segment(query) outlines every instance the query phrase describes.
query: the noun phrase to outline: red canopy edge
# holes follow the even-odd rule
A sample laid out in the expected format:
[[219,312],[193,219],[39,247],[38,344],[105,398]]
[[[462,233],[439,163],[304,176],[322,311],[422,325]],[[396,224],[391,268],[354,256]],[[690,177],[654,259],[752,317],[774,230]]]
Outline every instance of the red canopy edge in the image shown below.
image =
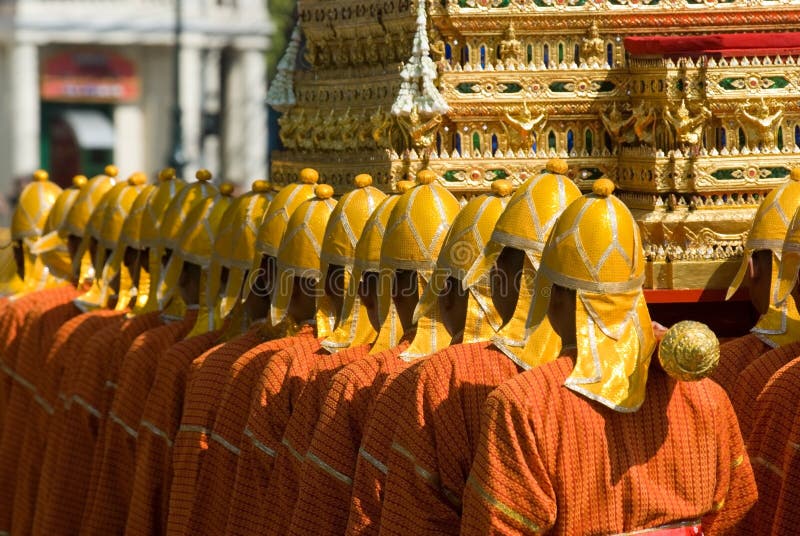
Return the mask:
[[779,33],[740,33],[685,36],[633,36],[624,38],[624,45],[627,52],[633,56],[692,57],[705,55],[719,57],[763,56],[780,56],[800,54],[800,32],[781,32]]

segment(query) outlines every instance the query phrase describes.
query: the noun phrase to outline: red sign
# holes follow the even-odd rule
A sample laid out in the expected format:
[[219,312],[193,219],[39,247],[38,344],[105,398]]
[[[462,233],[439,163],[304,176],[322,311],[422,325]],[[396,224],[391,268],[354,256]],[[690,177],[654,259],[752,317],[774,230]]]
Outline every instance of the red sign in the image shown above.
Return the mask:
[[140,93],[140,86],[134,63],[117,53],[105,51],[71,51],[57,54],[44,60],[41,78],[41,97],[46,100],[61,100],[101,102],[128,102],[138,100]]

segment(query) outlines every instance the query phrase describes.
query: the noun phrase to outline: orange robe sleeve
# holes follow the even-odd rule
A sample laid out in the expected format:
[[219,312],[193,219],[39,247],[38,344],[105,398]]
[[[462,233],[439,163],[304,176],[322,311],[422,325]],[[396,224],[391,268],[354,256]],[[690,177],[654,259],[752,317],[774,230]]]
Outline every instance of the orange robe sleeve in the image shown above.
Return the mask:
[[741,371],[729,395],[738,419],[740,429],[746,441],[751,433],[754,424],[756,403],[759,395],[772,376],[785,365],[800,355],[800,342],[795,342],[771,350],[766,352],[753,361]]
[[[387,474],[387,463],[396,424],[396,417],[404,403],[411,395],[421,361],[410,363],[396,357],[382,360],[379,372],[372,387],[377,394],[368,415],[358,455],[354,479],[346,534],[377,535],[379,531],[385,479]],[[405,376],[409,380],[398,380]]]
[[152,386],[146,397],[137,433],[136,456],[132,498],[129,506],[125,532],[129,536],[146,536],[165,533],[167,524],[167,511],[171,478],[172,447],[180,422],[187,376],[190,365],[201,354],[213,350],[223,330],[215,330],[186,339],[175,344],[158,361]]
[[741,523],[742,531],[768,534],[773,524],[785,476],[784,461],[791,446],[788,440],[792,433],[792,425],[797,414],[798,385],[800,385],[800,358],[796,358],[776,372],[758,396],[754,413],[756,417],[747,444],[748,455],[753,468],[758,490],[758,502]]
[[718,383],[730,397],[740,374],[752,361],[772,348],[752,333],[747,335],[731,340],[720,345],[720,357],[718,366],[708,377]]
[[310,442],[311,435],[319,416],[319,408],[333,374],[347,363],[366,356],[370,347],[364,345],[331,355],[321,347],[314,352],[296,356],[292,361],[286,380],[299,384],[294,389],[300,393],[297,402],[292,405],[291,412],[276,458],[266,493],[273,498],[273,506],[268,514],[267,527],[268,534],[286,534],[291,523],[293,510],[297,497],[304,458]]
[[58,395],[61,402],[51,419],[43,465],[34,524],[34,534],[74,533],[78,530],[90,479],[94,445],[104,413],[98,407],[98,400],[104,400],[104,384],[96,375],[82,374],[85,368],[95,372],[91,367],[84,367],[88,363],[106,358],[125,320],[121,314],[110,316],[101,325],[102,329],[85,334],[85,338],[65,357]]
[[729,399],[713,381],[675,382],[656,367],[651,367],[646,400],[638,411],[631,413],[616,412],[568,390],[562,385],[572,370],[572,358],[565,357],[513,377],[492,393],[484,405],[481,437],[464,496],[462,534],[536,534],[542,531],[560,535],[590,533],[615,534],[654,528],[680,522],[703,522],[706,533],[715,534],[739,520],[756,499],[752,476]]
[[[204,491],[196,495],[192,509],[188,533],[195,535],[205,534],[216,535],[223,533],[227,519],[231,496],[235,481],[237,464],[240,458],[242,433],[245,427],[250,405],[250,395],[260,373],[275,353],[313,340],[310,325],[302,334],[294,337],[284,337],[260,344],[240,356],[226,368],[219,366],[214,372],[220,385],[217,398],[217,408],[213,424],[210,428],[209,440],[197,481],[197,488]],[[207,361],[203,368],[207,368],[211,363]]]
[[88,497],[81,524],[81,535],[95,535],[121,534],[124,530],[128,507],[131,497],[139,423],[144,403],[152,383],[158,360],[171,346],[186,335],[195,323],[197,312],[191,309],[181,320],[148,330],[137,337],[122,360],[116,379],[116,387],[108,414],[108,420],[95,449],[93,468],[94,481]]
[[[487,396],[500,384],[519,373],[520,369],[506,356],[487,343],[453,345],[429,358],[421,365],[417,381],[410,386],[411,394],[397,413],[397,427],[387,463],[388,471],[381,515],[380,534],[455,534],[459,534],[461,519],[461,500],[472,463],[480,431],[480,411]],[[402,375],[396,381],[412,379]]]
[[[209,443],[210,430],[215,418],[219,393],[225,384],[218,374],[210,372],[219,364],[223,374],[243,354],[263,342],[260,326],[251,327],[246,333],[198,357],[190,366],[180,424],[173,446],[172,477],[169,501],[167,535],[188,535],[189,523],[196,494],[203,492],[197,488],[197,481]],[[205,367],[207,361],[209,366]]]

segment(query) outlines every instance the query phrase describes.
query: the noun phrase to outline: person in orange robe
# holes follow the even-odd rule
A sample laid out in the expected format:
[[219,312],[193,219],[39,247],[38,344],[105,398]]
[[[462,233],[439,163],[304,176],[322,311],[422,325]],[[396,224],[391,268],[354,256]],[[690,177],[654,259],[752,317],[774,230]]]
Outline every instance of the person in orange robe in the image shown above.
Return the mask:
[[[332,198],[333,190],[329,185],[316,185],[315,196],[297,207],[289,220],[278,250],[276,266],[281,278],[273,293],[271,321],[274,326],[287,321],[307,327],[300,336],[289,336],[255,348],[253,352],[240,358],[226,375],[230,378],[223,390],[220,404],[211,431],[211,440],[197,484],[206,491],[195,498],[189,529],[190,534],[218,534],[225,530],[231,492],[234,488],[242,435],[248,419],[240,396],[255,389],[263,377],[274,377],[275,371],[280,371],[278,385],[285,375],[292,356],[297,357],[319,350],[318,335],[331,329],[338,316],[339,290],[325,283],[332,274],[328,273],[324,278],[321,272],[319,244],[323,242],[325,227],[336,204]],[[325,292],[318,297],[315,288],[316,280],[327,289],[337,291],[333,296]],[[276,400],[269,410],[275,415],[282,404]],[[319,322],[313,326],[315,316]]]
[[641,288],[644,278],[644,255],[636,223],[626,206],[613,195],[613,182],[601,178],[593,184],[593,191],[570,204],[558,219],[542,254],[531,311],[528,343],[521,355],[531,369],[510,379],[489,395],[483,407],[480,437],[463,498],[462,534],[631,534],[719,534],[736,524],[756,500],[755,484],[733,410],[722,388],[704,377],[714,365],[719,343],[707,327],[693,323],[666,334],[659,356],[660,366],[651,358],[657,342]]
[[[355,189],[341,198],[332,213],[325,229],[319,229],[321,248],[319,259],[308,259],[321,264],[321,276],[324,283],[324,297],[332,302],[332,310],[337,319],[341,318],[333,332],[317,333],[319,339],[312,347],[302,348],[298,345],[276,355],[270,360],[261,375],[256,400],[265,400],[265,406],[261,407],[258,427],[251,429],[263,444],[277,446],[273,469],[267,486],[257,492],[273,498],[274,508],[269,509],[269,518],[265,521],[268,533],[285,534],[296,495],[299,475],[296,452],[305,454],[308,440],[301,445],[297,433],[311,435],[316,418],[307,427],[301,426],[294,434],[288,431],[296,411],[308,415],[311,378],[318,363],[330,354],[330,346],[322,346],[324,341],[331,337],[335,347],[344,342],[356,330],[366,330],[358,336],[374,339],[376,333],[367,319],[363,321],[368,327],[356,325],[351,317],[340,316],[344,301],[345,281],[353,281],[353,257],[358,240],[369,217],[385,195],[371,186],[372,176],[363,174],[355,177]],[[363,344],[357,352],[345,350],[343,358],[350,361],[366,356],[370,346]],[[317,317],[326,315],[325,311],[318,307]],[[305,266],[306,270],[318,268],[310,263]],[[263,480],[254,480],[253,485],[258,486]],[[310,404],[319,405],[319,398]],[[247,478],[247,474],[243,471],[240,476]],[[340,339],[337,330],[345,339]]]
[[731,396],[742,371],[761,355],[774,348],[800,340],[800,316],[793,298],[789,296],[779,306],[774,303],[777,290],[781,251],[790,221],[788,215],[793,215],[800,201],[800,168],[794,168],[785,184],[771,191],[763,200],[755,216],[745,244],[743,260],[739,270],[729,288],[728,299],[746,279],[752,304],[761,317],[748,335],[727,342],[721,346],[720,364],[710,376]]
[[[90,315],[82,315],[74,322],[69,321],[82,311],[73,301],[79,293],[82,271],[73,270],[73,266],[88,269],[93,261],[99,260],[96,255],[81,258],[78,245],[83,240],[92,217],[102,219],[105,209],[101,202],[107,192],[115,185],[116,167],[107,165],[104,175],[99,175],[88,181],[82,176],[75,177],[73,181],[75,188],[65,191],[51,211],[46,227],[47,231],[31,248],[53,275],[72,283],[63,288],[69,301],[62,301],[56,306],[32,312],[28,319],[29,329],[25,346],[25,362],[19,361],[21,375],[26,379],[22,388],[15,390],[18,411],[8,417],[16,419],[16,425],[7,427],[0,464],[6,491],[13,494],[13,499],[4,500],[2,505],[13,509],[12,534],[29,534],[35,505],[44,446],[44,432],[49,416],[59,409],[57,393],[61,370],[52,378],[51,355],[61,355],[58,351],[67,334],[81,330],[76,328],[89,318],[103,324],[103,315],[95,319]],[[100,248],[94,248],[95,254],[101,254]],[[7,520],[4,509],[2,517]]]
[[735,534],[781,534],[777,527],[788,527],[785,522],[792,518],[790,511],[794,493],[790,486],[796,486],[800,475],[796,467],[792,470],[792,462],[796,452],[797,428],[797,398],[800,387],[800,356],[785,365],[773,374],[757,397],[752,413],[753,417],[752,431],[747,440],[747,449],[758,487],[758,502],[736,528]]
[[[211,438],[221,394],[228,383],[230,372],[237,362],[250,361],[260,354],[269,355],[295,342],[292,336],[311,337],[311,327],[294,325],[289,322],[273,325],[265,319],[271,303],[269,293],[274,277],[274,256],[289,219],[299,205],[312,196],[319,173],[309,168],[301,170],[298,183],[287,185],[271,199],[266,189],[256,197],[259,203],[241,203],[238,215],[230,220],[231,229],[225,231],[225,217],[220,234],[230,239],[215,241],[215,255],[229,271],[225,294],[220,305],[222,309],[230,308],[232,330],[238,328],[241,323],[238,316],[244,310],[245,322],[253,322],[247,332],[197,359],[191,364],[180,424],[173,444],[172,479],[170,483],[167,528],[168,534],[189,534],[193,507],[199,492],[198,482],[212,444],[217,448],[222,444],[219,433]],[[247,271],[252,272],[245,286],[244,306],[238,299]],[[225,438],[226,443],[235,446],[238,438]],[[244,396],[234,395],[238,399],[249,400],[249,391]],[[213,262],[210,279],[215,277]],[[223,310],[219,313],[224,316],[228,311]]]
[[[772,376],[785,365],[800,355],[800,340],[785,344],[765,353],[751,363],[739,373],[733,389],[729,392],[746,444],[750,434],[755,431],[753,427],[757,412],[759,395]],[[800,269],[800,254],[797,250],[800,246],[800,211],[796,211],[785,235],[775,292],[770,295],[774,308],[785,307],[787,300],[796,303],[800,298],[800,288],[798,288],[798,273]],[[774,438],[782,442],[782,438]]]
[[[180,421],[187,374],[194,360],[217,349],[224,332],[223,321],[215,306],[226,272],[212,269],[219,266],[220,258],[216,257],[217,244],[235,242],[234,236],[246,235],[251,225],[263,215],[262,207],[271,199],[271,184],[259,180],[254,183],[251,191],[230,202],[228,196],[232,190],[227,184],[221,187],[222,197],[207,198],[192,209],[181,224],[179,243],[167,269],[160,294],[162,301],[176,285],[181,267],[190,263],[201,268],[198,319],[185,340],[171,347],[153,366],[153,375],[146,394],[140,398],[141,408],[136,427],[136,453],[132,471],[131,498],[124,525],[126,534],[160,534],[166,532],[167,508],[171,475],[171,449]],[[247,244],[236,250],[247,254]],[[212,277],[216,279],[216,284],[212,284]]]
[[[363,368],[358,380],[369,395],[369,403],[353,480],[347,534],[370,533],[379,527],[372,521],[380,516],[379,496],[382,490],[382,479],[385,460],[379,450],[369,450],[374,444],[368,441],[380,395],[401,372],[419,360],[449,345],[453,337],[439,319],[438,307],[432,307],[427,315],[414,322],[413,312],[417,305],[418,292],[436,283],[433,279],[436,260],[448,234],[425,235],[438,225],[441,230],[448,229],[461,208],[451,209],[452,198],[444,196],[432,202],[437,194],[431,186],[435,180],[435,173],[425,170],[416,175],[420,185],[405,194],[410,202],[406,204],[402,196],[392,213],[381,248],[381,265],[394,269],[399,291],[393,290],[399,310],[407,306],[412,316],[410,324],[416,324],[416,332],[409,347],[396,356],[379,361],[376,368],[367,373],[368,367]],[[422,223],[413,220],[416,209],[418,214],[431,213],[424,232],[420,228]],[[408,245],[416,241],[431,245],[421,252]],[[411,232],[405,231],[404,221],[412,221]],[[415,236],[415,231],[424,236],[420,239]],[[411,194],[417,189],[422,190],[415,196]],[[416,273],[408,269],[416,266]],[[434,195],[426,197],[422,192]],[[427,209],[426,203],[434,205]]]
[[3,350],[0,354],[0,431],[2,431],[7,405],[11,396],[12,384],[28,381],[23,377],[18,376],[15,371],[18,352],[19,337],[27,314],[44,300],[43,306],[49,307],[68,300],[68,295],[73,291],[67,282],[49,276],[42,259],[33,252],[33,246],[45,231],[51,209],[55,207],[57,212],[63,213],[55,203],[61,198],[60,205],[65,202],[64,193],[58,185],[49,181],[49,175],[43,170],[38,170],[33,174],[32,181],[23,190],[13,214],[10,231],[10,241],[1,248],[12,248],[16,269],[11,275],[11,281],[1,281],[4,296],[0,300],[0,321],[3,325]]
[[[210,262],[209,256],[201,254],[210,250],[214,236],[201,240],[196,233],[214,233],[223,214],[230,204],[234,185],[222,184],[219,193],[192,205],[180,227],[177,237],[167,245],[172,252],[166,274],[170,276],[178,268],[173,266],[180,261],[182,271],[175,282],[168,276],[163,285],[178,288],[186,310],[185,318],[145,332],[136,339],[124,357],[116,381],[116,387],[108,415],[108,421],[96,446],[89,494],[81,525],[81,534],[115,534],[124,532],[133,487],[139,424],[144,404],[151,386],[158,362],[175,344],[180,355],[193,348],[197,355],[208,349],[215,340],[207,337],[195,337],[182,341],[197,323],[202,279],[201,265],[179,259],[191,258],[194,262],[202,256]],[[210,247],[198,254],[196,248],[199,241]]]
[[[0,490],[0,530],[11,527],[15,491],[23,438],[28,417],[37,395],[36,380],[58,325],[64,323],[78,312],[70,303],[78,294],[77,288],[69,283],[68,256],[63,254],[57,256],[58,263],[50,263],[51,257],[43,258],[36,249],[37,237],[58,233],[87,179],[78,175],[73,181],[72,187],[62,191],[50,205],[46,181],[38,180],[25,188],[15,213],[37,214],[38,218],[15,217],[12,223],[11,236],[35,242],[29,247],[17,247],[21,252],[28,248],[35,259],[34,263],[48,268],[51,274],[63,282],[53,287],[32,291],[22,296],[8,299],[2,313],[1,328],[7,337],[1,368],[7,375],[4,381],[10,379],[7,403],[5,410],[0,410],[0,479],[4,484]],[[36,278],[37,267],[28,267],[28,278]],[[23,259],[18,256],[18,270],[26,271]],[[64,249],[66,245],[61,236],[54,240]],[[18,322],[24,313],[22,325]],[[46,216],[41,227],[42,216]]]
[[[492,237],[478,257],[464,260],[469,265],[446,272],[459,278],[453,282],[476,281],[468,288],[471,295],[479,297],[478,303],[493,303],[497,312],[486,311],[471,305],[467,325],[464,343],[451,346],[427,359],[420,367],[417,375],[402,374],[392,386],[399,405],[390,408],[396,422],[394,437],[384,434],[384,440],[391,445],[386,464],[388,468],[380,520],[380,532],[384,535],[410,531],[415,534],[458,534],[460,529],[461,498],[472,461],[480,428],[480,408],[490,392],[506,380],[522,371],[521,360],[511,351],[509,356],[488,340],[499,337],[524,339],[524,320],[530,307],[531,288],[521,289],[524,261],[538,264],[545,243],[558,214],[581,193],[564,173],[568,167],[565,161],[555,159],[548,162],[545,170],[522,185],[514,195],[494,226],[492,220],[484,221],[479,229]],[[499,314],[504,325],[500,333],[478,332],[476,326],[492,324],[492,316]],[[538,228],[532,221],[544,221],[550,224]],[[531,284],[532,272],[523,280]],[[479,294],[488,287],[489,296]],[[525,249],[513,248],[512,243]]]
[[[257,439],[262,420],[257,416],[266,403],[266,398],[252,397],[248,392],[247,399],[249,415],[242,439],[241,451],[236,471],[236,476],[224,534],[247,534],[261,526],[264,512],[260,505],[268,483],[276,453],[268,448]],[[379,322],[368,313],[372,309],[354,293],[354,287],[350,285],[345,299],[342,320],[331,336],[326,339],[327,347],[336,350],[353,343],[374,341],[377,329],[372,325]],[[378,206],[365,224],[356,248],[356,259],[350,277],[351,283],[360,279],[362,274],[377,269],[377,262],[383,230],[391,210],[399,197],[394,196],[385,200]],[[349,205],[344,198],[334,211],[341,215],[350,212]],[[327,260],[334,260],[334,253],[327,251],[333,237],[329,237],[324,243],[325,249],[323,253]],[[346,260],[347,252],[343,241],[336,255],[340,261]],[[358,230],[357,217],[349,226]],[[252,393],[266,395],[266,387]],[[371,303],[377,315],[377,304],[374,298]],[[287,356],[274,356],[284,362]],[[336,220],[332,219],[330,224],[336,226]],[[369,296],[378,291],[375,287]],[[276,378],[275,383],[279,382],[284,378]],[[256,371],[262,372],[263,366]]]
[[[491,299],[487,286],[480,287],[478,298],[462,287],[460,280],[451,278],[455,269],[463,277],[488,239],[511,191],[511,183],[501,181],[493,183],[494,196],[474,198],[464,206],[454,220],[445,244],[439,254],[436,270],[431,278],[422,301],[415,312],[418,328],[414,339],[409,348],[400,355],[403,361],[397,369],[387,376],[374,404],[374,409],[363,433],[353,487],[353,501],[350,514],[358,514],[357,525],[348,525],[349,531],[377,534],[380,524],[387,464],[398,417],[398,409],[412,393],[419,369],[430,356],[444,349],[445,344],[458,344],[464,341],[487,340],[502,325],[498,315],[488,304]],[[438,323],[445,328],[447,336],[431,338],[429,332]],[[468,321],[468,331],[464,333]]]
[[[60,387],[60,396],[64,396],[64,412],[60,414],[57,425],[49,430],[42,472],[48,474],[46,487],[39,486],[39,494],[47,497],[41,509],[37,509],[34,526],[43,533],[57,531],[59,527],[77,530],[90,481],[94,445],[106,414],[108,398],[106,386],[109,369],[117,356],[124,355],[136,337],[144,331],[155,327],[159,321],[157,315],[145,314],[126,319],[120,315],[107,326],[92,335],[77,355],[67,356],[64,375]],[[111,252],[89,291],[76,299],[78,307],[103,308],[111,304],[110,291],[115,279],[120,281],[115,307],[120,312],[127,310],[131,302],[131,290],[139,284],[139,272],[138,253],[131,252],[125,265],[123,281],[122,273],[109,275],[118,248],[128,249],[121,235],[125,220],[147,179],[142,173],[134,173],[128,180],[111,188],[100,204],[106,204],[102,220],[93,225],[97,247]],[[122,267],[121,252],[119,258]]]

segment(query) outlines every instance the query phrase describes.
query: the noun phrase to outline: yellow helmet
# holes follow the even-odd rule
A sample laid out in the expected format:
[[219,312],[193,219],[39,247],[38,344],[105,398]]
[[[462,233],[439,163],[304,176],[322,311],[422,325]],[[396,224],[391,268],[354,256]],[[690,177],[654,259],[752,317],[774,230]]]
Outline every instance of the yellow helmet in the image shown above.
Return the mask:
[[581,195],[579,189],[565,174],[569,166],[563,159],[550,159],[541,173],[532,177],[522,184],[509,201],[507,207],[498,220],[489,243],[465,276],[465,286],[471,287],[487,276],[505,246],[526,252],[516,306],[511,319],[502,327],[494,341],[496,346],[513,360],[520,362],[519,353],[525,345],[525,328],[532,296],[535,276],[544,246],[557,219],[567,206]]
[[42,260],[32,253],[32,247],[44,232],[44,228],[50,211],[61,191],[60,187],[49,181],[48,173],[43,170],[37,170],[33,175],[33,180],[23,189],[13,214],[10,232],[11,240],[15,242],[20,242],[24,263],[24,279],[21,279],[15,269],[8,281],[3,284],[4,291],[11,294],[23,293],[44,288],[58,282],[50,274]]
[[[164,248],[161,241],[160,233],[161,221],[170,203],[187,184],[181,179],[176,178],[175,168],[167,168],[161,170],[158,175],[158,183],[148,199],[142,218],[139,236],[139,249],[147,250],[148,278],[150,282],[145,302],[143,306],[139,301],[134,311],[135,315],[159,310],[158,291],[159,287],[158,283],[162,276],[162,260],[164,256]],[[140,283],[141,295],[144,290]]]
[[40,169],[33,174],[33,181],[22,190],[17,206],[13,214],[11,226],[11,238],[16,241],[33,240],[42,235],[49,212],[62,190],[58,185],[49,181],[49,176],[47,172]]
[[637,410],[644,401],[648,367],[656,342],[642,289],[645,261],[639,230],[628,208],[613,195],[614,185],[610,180],[603,178],[593,182],[593,192],[579,198],[569,205],[557,221],[541,257],[529,323],[531,329],[522,358],[527,367],[534,367],[558,358],[561,352],[561,341],[549,322],[548,311],[552,283],[576,291],[576,326],[577,358],[572,372],[565,383],[566,387],[618,411],[629,412]]
[[[150,286],[149,273],[141,268],[142,258],[137,252],[137,265],[132,272],[123,262],[127,248],[141,250],[141,232],[143,216],[149,201],[156,187],[152,184],[145,184],[139,192],[131,207],[129,212],[122,225],[118,243],[103,270],[104,292],[110,292],[111,280],[119,273],[120,281],[119,299],[116,306],[116,310],[125,310],[129,304],[129,297],[136,297],[135,310],[138,315],[138,309],[146,303]],[[138,180],[142,179],[145,175],[139,174]],[[104,296],[101,302],[108,297]]]
[[380,262],[382,275],[379,282],[381,330],[372,351],[377,352],[397,345],[402,334],[398,332],[394,305],[391,298],[391,277],[387,277],[396,270],[412,270],[417,272],[420,290],[424,290],[436,266],[436,260],[443,244],[451,223],[460,210],[458,200],[443,186],[438,183],[435,174],[429,170],[422,170],[417,175],[417,185],[401,195],[390,216],[381,246]]
[[293,212],[300,204],[314,196],[314,185],[318,182],[319,174],[315,169],[305,168],[300,171],[297,183],[290,184],[282,188],[274,197],[265,214],[257,235],[256,246],[257,252],[261,254],[276,257],[284,231]]
[[249,285],[243,286],[248,270],[253,271],[260,266],[260,256],[256,254],[256,242],[257,234],[265,213],[271,204],[274,194],[270,183],[263,180],[255,180],[252,185],[251,191],[237,198],[226,212],[219,225],[209,276],[209,290],[206,297],[212,303],[216,302],[220,289],[222,267],[228,268],[228,276],[222,299],[219,301],[218,314],[220,318],[226,318],[234,308],[243,291],[246,296],[249,292]]
[[208,271],[212,261],[215,243],[222,219],[233,202],[233,184],[225,183],[220,186],[218,195],[203,199],[191,209],[182,223],[176,247],[171,256],[165,272],[161,298],[163,304],[171,298],[176,289],[184,263],[189,262],[201,267],[201,283],[200,310],[197,321],[193,329],[187,337],[214,330],[221,325],[221,320],[215,315],[214,300],[207,298]]
[[[98,269],[102,270],[100,278],[93,277],[92,287],[85,293],[74,300],[75,304],[84,311],[105,307],[110,294],[108,286],[112,278],[107,278],[105,269],[106,263],[105,250],[111,250],[111,259],[120,245],[120,236],[124,222],[133,204],[147,180],[146,175],[139,173],[134,173],[124,182],[116,184],[108,191],[92,214],[73,266],[77,260],[83,258],[88,250],[90,240],[94,238],[98,243],[98,258],[96,264]],[[121,281],[118,301],[128,302],[130,298],[130,281]]]
[[794,298],[790,295],[791,288],[787,289],[784,296],[780,296],[779,271],[783,262],[781,254],[795,209],[800,205],[800,168],[793,168],[786,183],[770,192],[763,200],[755,216],[744,247],[742,263],[728,290],[727,299],[731,297],[741,284],[748,269],[749,261],[756,250],[768,250],[772,252],[772,270],[770,288],[770,306],[768,311],[761,316],[751,332],[773,348],[798,340],[800,318]]
[[79,196],[81,189],[87,185],[88,179],[82,175],[76,175],[72,181],[72,185],[61,193],[56,200],[51,209],[44,227],[44,234],[31,247],[31,253],[39,257],[52,275],[58,278],[67,280],[71,279],[71,261],[66,242],[66,232],[63,231],[69,212]]
[[63,227],[58,230],[62,236],[71,235],[83,237],[90,218],[98,205],[105,195],[116,183],[116,178],[118,171],[116,167],[110,165],[105,168],[105,173],[96,176],[89,180],[85,187],[83,187],[68,214]]
[[[279,279],[274,292],[274,300],[271,305],[271,318],[273,326],[281,323],[286,317],[294,285],[294,276],[318,281],[317,291],[318,293],[317,334],[320,338],[329,335],[334,327],[335,315],[330,302],[322,293],[323,275],[320,254],[327,223],[336,204],[332,197],[334,192],[332,186],[321,184],[315,187],[315,196],[302,204],[294,211],[288,222],[277,253],[277,264]],[[306,319],[291,319],[297,321]]]
[[[387,196],[379,190],[371,186],[373,178],[367,174],[358,174],[354,180],[355,189],[341,197],[332,213],[326,227],[321,252],[323,278],[330,264],[341,265],[344,269],[344,287],[346,291],[352,284],[357,288],[361,278],[354,279],[355,250],[368,219]],[[376,334],[365,311],[358,303],[358,308],[348,307],[347,317],[343,314],[334,332],[321,345],[329,351],[334,352],[349,347],[353,340],[372,342]]]
[[[506,207],[513,187],[509,180],[497,180],[492,183],[492,194],[474,197],[465,205],[454,219],[446,240],[439,254],[436,268],[415,311],[414,320],[418,327],[435,322],[428,313],[436,310],[438,297],[445,291],[448,278],[452,277],[463,282],[466,275],[488,243],[498,219]],[[490,340],[502,326],[502,319],[491,302],[491,286],[488,278],[483,278],[468,289],[468,306],[463,339],[464,343]],[[419,340],[415,339],[405,353],[407,358],[423,357],[443,348],[451,339],[447,336],[442,339],[434,338],[443,332],[437,325],[435,329],[417,329],[425,334]]]
[[[380,250],[387,223],[394,207],[400,199],[400,195],[392,195],[382,201],[367,220],[356,246],[354,253],[353,272],[351,278],[351,284],[347,285],[340,322],[341,330],[337,327],[333,334],[324,341],[325,347],[332,352],[342,348],[375,343],[377,334],[369,321],[367,312],[361,302],[358,292],[358,288],[363,274],[367,272],[380,273]],[[398,181],[397,186],[399,193],[404,193],[416,184],[411,181]],[[357,328],[346,334],[346,327],[354,322]],[[395,323],[395,333],[398,329]]]
[[207,197],[218,194],[218,190],[211,181],[213,175],[207,170],[201,169],[196,172],[197,182],[191,183],[180,189],[168,205],[162,217],[159,231],[161,244],[164,248],[173,249],[177,248],[178,235],[183,221],[191,208],[198,202]]

